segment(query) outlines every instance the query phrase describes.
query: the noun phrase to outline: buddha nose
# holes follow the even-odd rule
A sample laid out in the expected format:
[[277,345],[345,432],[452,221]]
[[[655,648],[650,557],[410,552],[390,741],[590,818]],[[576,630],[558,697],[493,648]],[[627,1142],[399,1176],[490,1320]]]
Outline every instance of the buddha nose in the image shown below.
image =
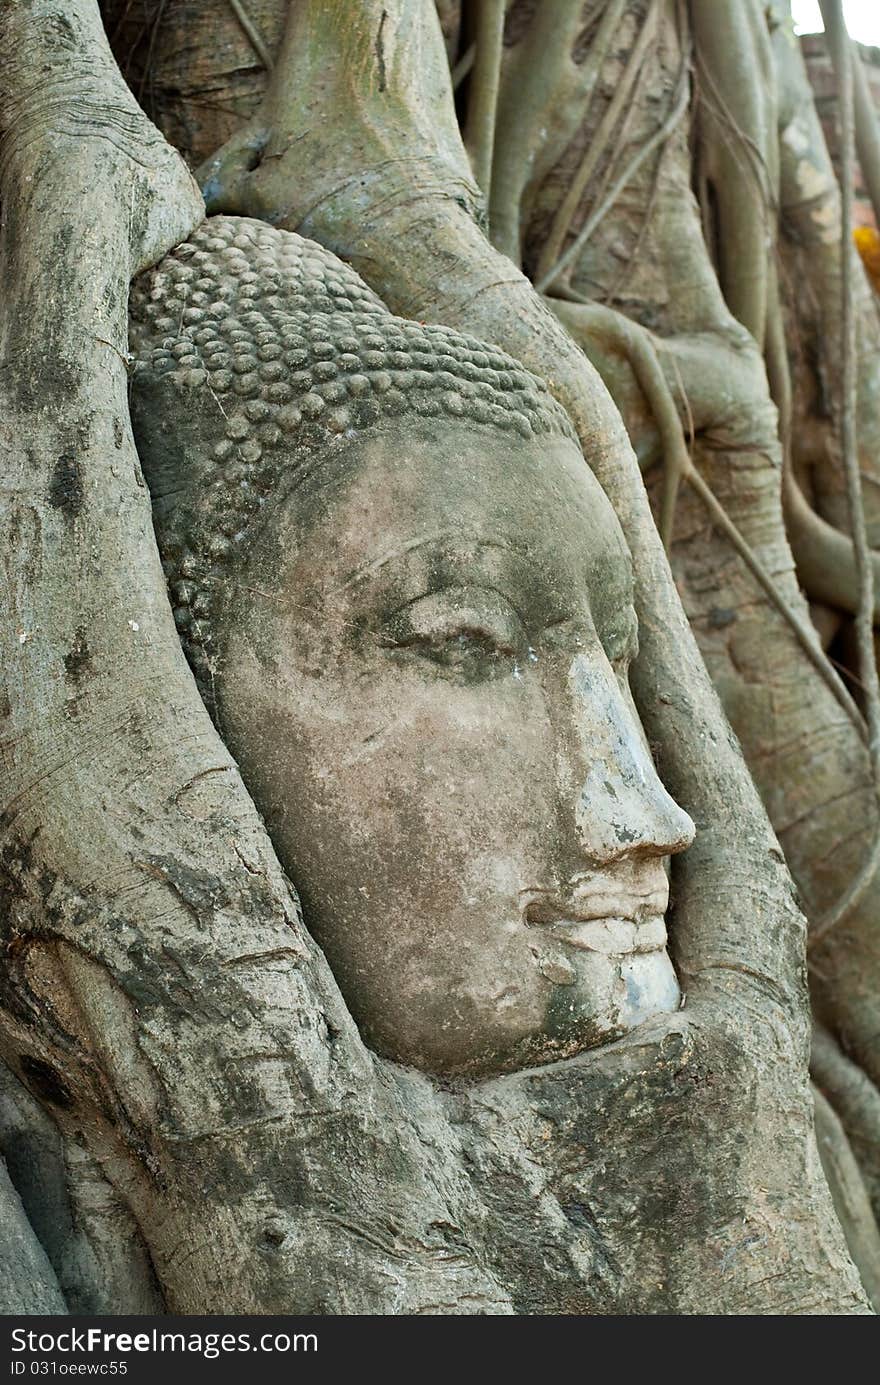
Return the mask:
[[569,683],[575,706],[577,766],[571,766],[571,786],[575,795],[575,825],[581,854],[596,866],[636,857],[665,856],[688,848],[696,832],[691,818],[675,803],[658,777],[631,696],[625,695],[604,655],[598,652],[594,656],[578,655],[569,668]]

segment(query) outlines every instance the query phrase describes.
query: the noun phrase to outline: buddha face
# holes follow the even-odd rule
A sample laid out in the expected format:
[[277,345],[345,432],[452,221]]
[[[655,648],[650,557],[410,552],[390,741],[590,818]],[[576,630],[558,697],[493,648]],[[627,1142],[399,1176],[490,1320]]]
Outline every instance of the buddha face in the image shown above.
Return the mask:
[[276,501],[226,597],[218,686],[220,724],[302,900],[306,923],[325,953],[365,1040],[384,1056],[437,1073],[478,1075],[557,1059],[619,1036],[652,1014],[678,1008],[679,990],[665,947],[666,857],[691,843],[694,827],[657,778],[628,688],[627,669],[638,648],[630,558],[616,517],[577,449],[563,438],[524,440],[477,424],[388,419],[357,437],[331,443],[318,469]]

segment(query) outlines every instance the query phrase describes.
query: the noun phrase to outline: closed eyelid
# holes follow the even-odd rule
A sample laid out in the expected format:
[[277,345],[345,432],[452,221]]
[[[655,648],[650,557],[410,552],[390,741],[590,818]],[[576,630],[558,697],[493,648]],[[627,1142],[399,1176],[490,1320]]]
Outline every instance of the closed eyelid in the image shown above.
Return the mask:
[[480,594],[479,607],[493,596],[513,611],[532,642],[557,614],[578,604],[578,580],[550,549],[540,554],[520,535],[515,539],[506,535],[489,539],[465,524],[459,530],[417,535],[406,544],[372,557],[370,562],[339,576],[344,579],[327,588],[327,597],[352,611],[362,630],[376,633],[380,626],[425,597],[443,592],[454,595],[465,588]]
[[386,626],[408,627],[418,634],[417,626],[422,624],[424,634],[430,634],[432,624],[440,634],[446,626],[451,634],[462,628],[491,635],[503,630],[519,632],[523,621],[519,612],[507,596],[496,588],[481,584],[477,587],[453,586],[426,593],[401,605],[388,618]]
[[518,614],[506,598],[492,588],[471,586],[440,589],[408,603],[390,617],[379,633],[379,643],[387,648],[418,655],[454,681],[481,682],[498,676],[506,661],[520,657],[524,660],[528,641]]

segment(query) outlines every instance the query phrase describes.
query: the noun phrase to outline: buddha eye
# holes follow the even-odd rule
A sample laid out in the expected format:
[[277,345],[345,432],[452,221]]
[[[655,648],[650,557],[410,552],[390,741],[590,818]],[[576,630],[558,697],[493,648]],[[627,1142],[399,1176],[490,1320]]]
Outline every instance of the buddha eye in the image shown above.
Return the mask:
[[381,629],[380,642],[386,648],[409,652],[470,681],[498,676],[513,669],[521,675],[521,652],[525,646],[524,634],[517,613],[499,593],[491,589],[458,587],[450,588],[421,597],[395,612]]
[[493,633],[483,629],[463,626],[444,635],[437,633],[431,636],[416,636],[409,642],[409,646],[427,658],[444,667],[463,670],[483,662],[514,658],[515,650],[506,641],[498,639]]

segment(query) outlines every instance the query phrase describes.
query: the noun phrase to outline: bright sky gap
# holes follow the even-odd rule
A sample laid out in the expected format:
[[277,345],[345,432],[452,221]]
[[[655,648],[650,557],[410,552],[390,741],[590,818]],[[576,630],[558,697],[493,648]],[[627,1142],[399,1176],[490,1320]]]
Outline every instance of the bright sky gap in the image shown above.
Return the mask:
[[[850,36],[862,43],[880,47],[880,0],[844,0],[843,8]],[[820,32],[824,28],[819,7],[818,0],[792,0],[791,8],[797,33]]]

